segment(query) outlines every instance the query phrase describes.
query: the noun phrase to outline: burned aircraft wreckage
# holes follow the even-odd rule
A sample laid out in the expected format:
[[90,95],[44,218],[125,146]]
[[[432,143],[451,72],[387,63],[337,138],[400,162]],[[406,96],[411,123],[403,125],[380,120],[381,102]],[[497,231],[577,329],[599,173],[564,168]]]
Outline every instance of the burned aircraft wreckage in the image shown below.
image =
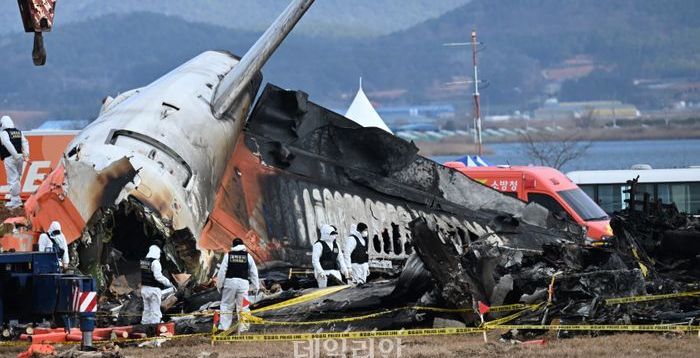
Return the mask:
[[[492,304],[523,302],[534,303],[551,298],[558,304],[522,317],[543,321],[556,315],[573,319],[618,320],[622,315],[590,303],[602,297],[643,294],[647,289],[642,264],[632,259],[630,246],[608,249],[584,247],[585,233],[574,223],[553,217],[546,209],[511,198],[417,154],[416,146],[377,128],[365,128],[310,101],[305,93],[267,85],[254,103],[262,78],[259,70],[313,1],[295,0],[242,59],[225,52],[205,52],[148,85],[106,100],[97,119],[77,135],[68,147],[61,162],[26,204],[26,213],[36,231],[45,230],[53,220],[60,220],[80,270],[98,277],[105,292],[113,278],[123,275],[134,289],[137,284],[137,263],[156,240],[164,246],[163,270],[189,289],[209,281],[234,236],[243,238],[270,284],[291,268],[310,267],[310,247],[317,239],[319,225],[329,223],[338,227],[342,238],[353,223],[363,221],[371,228],[370,255],[374,265],[403,269],[399,278],[344,290],[321,301],[265,313],[269,316],[291,320],[395,308],[420,303],[470,308],[476,300]],[[364,322],[378,328],[421,326],[430,322],[415,311],[399,311],[392,319]],[[560,276],[553,292],[546,292],[553,276]],[[473,316],[461,315],[462,320],[471,321]],[[677,284],[669,290],[683,289]]]

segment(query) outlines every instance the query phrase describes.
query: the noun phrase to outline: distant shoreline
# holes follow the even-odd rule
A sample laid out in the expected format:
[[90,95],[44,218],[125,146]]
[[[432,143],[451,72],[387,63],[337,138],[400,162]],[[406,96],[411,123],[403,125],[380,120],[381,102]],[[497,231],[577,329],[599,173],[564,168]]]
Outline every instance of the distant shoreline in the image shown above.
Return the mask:
[[[589,141],[593,142],[608,141],[664,140],[685,139],[700,139],[700,128],[684,127],[674,127],[664,128],[654,127],[644,128],[640,127],[628,128],[621,127],[619,128],[596,128],[592,129],[572,128],[581,141]],[[471,136],[453,136],[437,141],[416,141],[415,144],[419,149],[419,153],[424,156],[440,156],[465,155],[468,153],[476,153],[477,149],[473,143]],[[490,137],[484,139],[484,154],[487,155],[491,152],[488,147],[489,144],[511,143],[517,143],[522,142],[522,137],[516,136],[509,137]]]

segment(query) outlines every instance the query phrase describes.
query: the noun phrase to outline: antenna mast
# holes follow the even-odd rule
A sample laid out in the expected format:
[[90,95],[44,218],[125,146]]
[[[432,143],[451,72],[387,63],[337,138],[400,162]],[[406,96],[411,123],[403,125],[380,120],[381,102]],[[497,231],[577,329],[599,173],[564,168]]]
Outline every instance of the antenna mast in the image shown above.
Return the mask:
[[476,29],[474,28],[471,33],[472,56],[473,62],[473,76],[474,90],[473,94],[474,102],[474,127],[475,131],[474,136],[474,141],[477,146],[477,153],[479,157],[483,156],[483,148],[481,128],[480,96],[479,91],[479,85],[477,63],[477,46],[478,46]]

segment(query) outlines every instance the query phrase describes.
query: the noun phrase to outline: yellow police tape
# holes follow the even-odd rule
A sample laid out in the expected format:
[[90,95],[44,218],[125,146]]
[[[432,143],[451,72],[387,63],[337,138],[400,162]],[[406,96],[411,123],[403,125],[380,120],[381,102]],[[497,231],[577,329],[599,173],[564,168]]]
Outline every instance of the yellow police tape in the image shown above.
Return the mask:
[[[678,331],[683,332],[700,331],[699,326],[685,326],[664,324],[658,325],[506,325],[506,323],[521,316],[524,312],[535,310],[542,306],[545,302],[537,304],[514,304],[490,307],[490,313],[521,310],[508,316],[484,323],[483,327],[425,329],[361,332],[339,332],[321,333],[234,335],[212,335],[212,341],[253,341],[276,340],[292,340],[318,338],[359,338],[405,336],[462,334],[469,333],[479,333],[487,330],[504,329],[554,330],[595,331],[634,331],[659,332]],[[251,314],[279,309],[314,300],[333,293],[338,292],[349,287],[348,285],[332,287],[315,291],[277,304],[257,309],[247,313],[242,313],[242,320],[246,323],[265,325],[309,325],[356,321],[378,317],[402,310],[418,310],[451,313],[468,313],[475,311],[470,308],[447,308],[420,306],[407,306],[360,316],[312,321],[290,322],[266,320]],[[653,295],[612,298],[605,299],[605,304],[610,305],[643,302],[676,298],[700,296],[700,291],[689,291],[676,293]],[[208,335],[212,333],[197,333],[199,334],[180,335],[169,337],[153,337],[133,339],[124,339],[113,341],[96,341],[97,344],[116,342],[122,343],[147,341],[160,338],[174,339]],[[212,316],[215,312],[196,312],[198,313],[168,314],[168,316]],[[29,342],[15,341],[0,342],[0,346],[16,346],[29,344]],[[64,344],[75,344],[80,342],[65,342]],[[127,313],[119,316],[128,316]],[[225,334],[231,333],[229,329]],[[106,314],[97,314],[101,316]]]
[[479,333],[487,331],[504,329],[509,330],[513,329],[528,330],[558,330],[581,331],[617,331],[640,332],[693,332],[700,331],[700,326],[674,325],[664,324],[660,325],[500,325],[480,327],[421,329],[390,330],[382,331],[359,331],[316,333],[280,333],[248,334],[228,336],[216,335],[212,337],[212,342],[249,342],[282,341],[320,339],[353,339],[399,337],[455,335]]
[[[244,323],[260,325],[273,325],[288,326],[309,325],[330,324],[335,323],[350,322],[375,318],[406,310],[429,311],[436,312],[461,313],[469,313],[474,311],[470,308],[454,309],[436,307],[416,306],[408,306],[357,316],[321,320],[309,321],[277,321],[265,319],[257,316],[252,315],[252,312],[241,312],[241,318]],[[506,312],[524,309],[533,309],[538,307],[542,304],[531,305],[527,304],[510,304],[512,305],[495,306],[490,308],[489,312]],[[519,314],[525,313],[521,311]]]
[[525,313],[529,311],[534,311],[538,309],[545,304],[544,302],[529,308],[522,310],[511,315],[507,316],[491,321],[483,323],[483,326],[487,327],[491,327],[500,325],[511,321],[521,316]]
[[[299,325],[324,324],[340,322],[347,322],[378,317],[384,315],[390,314],[399,310],[407,310],[412,309],[417,310],[448,313],[470,313],[475,311],[470,308],[448,308],[421,306],[410,306],[354,317],[343,318],[304,322],[292,322],[270,321],[251,315],[256,313],[285,308],[294,305],[314,300],[339,291],[350,286],[337,286],[320,290],[272,305],[253,310],[250,313],[247,317],[250,323],[260,324],[262,323],[276,325]],[[685,292],[666,294],[622,297],[616,298],[608,298],[604,300],[607,305],[611,305],[643,302],[676,298],[700,296],[700,291]],[[541,304],[511,304],[507,305],[495,306],[489,308],[489,313],[503,312],[507,312],[524,309],[530,309],[538,306]],[[208,312],[199,312],[175,314],[167,314],[165,315],[171,317],[190,316],[213,316],[216,312],[210,311]],[[140,318],[141,314],[118,314],[115,316],[127,317],[131,316]],[[97,317],[112,316],[111,314],[105,313],[98,313]],[[225,312],[219,312],[221,315]]]
[[302,340],[317,339],[355,339],[383,337],[427,336],[442,335],[450,335],[476,333],[484,332],[484,328],[474,327],[466,327],[464,328],[415,329],[375,331],[358,331],[338,332],[316,333],[285,333],[277,334],[273,333],[261,334],[249,334],[229,336],[223,336],[219,335],[212,337],[212,341],[217,342],[276,341]]
[[667,294],[650,295],[640,296],[635,296],[615,298],[611,298],[605,299],[606,305],[611,305],[629,303],[634,303],[668,299],[672,298],[689,297],[700,296],[700,291],[692,291],[688,292],[684,292]]
[[344,285],[342,286],[335,286],[327,288],[317,290],[311,293],[307,294],[288,300],[279,303],[264,307],[256,309],[251,311],[252,313],[256,313],[285,308],[294,305],[314,300],[322,297],[328,295],[335,293],[350,287],[349,285]]
[[[314,300],[340,291],[350,287],[349,285],[345,285],[341,286],[335,286],[317,290],[313,292],[275,304],[250,311],[252,313],[256,313],[285,308],[294,305]],[[212,316],[216,313],[212,311],[210,312],[201,312],[185,313],[165,314],[166,316],[173,317],[202,316]],[[109,317],[113,316],[118,317],[141,317],[141,314],[130,314],[126,313],[124,314],[118,313],[114,314],[102,312],[95,314],[99,317]],[[220,314],[224,314],[226,312],[219,312]],[[230,312],[234,314],[237,312]]]
[[619,331],[642,332],[691,332],[700,331],[700,325],[683,325],[661,324],[655,325],[501,325],[490,327],[492,329],[502,329],[509,330],[513,329],[526,330],[556,330],[579,331]]

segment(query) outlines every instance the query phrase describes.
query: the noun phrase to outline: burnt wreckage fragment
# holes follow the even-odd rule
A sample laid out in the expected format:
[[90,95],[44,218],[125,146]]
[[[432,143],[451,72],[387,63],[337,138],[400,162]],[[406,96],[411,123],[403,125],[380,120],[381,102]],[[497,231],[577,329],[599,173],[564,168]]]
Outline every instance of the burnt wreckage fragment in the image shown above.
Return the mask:
[[[650,274],[643,247],[630,236],[618,238],[614,246],[605,248],[585,246],[584,233],[574,223],[558,220],[538,204],[527,204],[509,197],[418,155],[414,145],[376,128],[364,128],[309,101],[303,92],[283,90],[268,84],[251,113],[228,166],[232,174],[224,179],[216,208],[239,225],[233,232],[248,239],[255,256],[262,257],[261,274],[271,282],[287,280],[271,273],[277,269],[310,264],[307,254],[316,237],[319,223],[335,223],[341,231],[355,221],[368,222],[375,230],[369,249],[373,260],[390,260],[403,270],[398,278],[350,288],[308,302],[255,314],[260,318],[273,321],[314,321],[383,313],[370,319],[299,325],[300,330],[391,329],[432,326],[435,316],[458,319],[468,324],[477,324],[474,313],[440,313],[416,310],[414,305],[469,308],[478,300],[490,305],[549,303],[527,311],[509,323],[516,324],[580,323],[603,324],[688,322],[696,314],[697,300],[663,301],[634,305],[606,305],[604,298],[683,290],[686,286],[670,280],[660,281]],[[214,289],[186,296],[176,310],[192,311],[220,298]],[[256,308],[300,295],[301,291],[289,290],[254,304]],[[288,326],[253,326],[253,330],[285,330]],[[493,313],[488,319],[495,319],[510,313]]]
[[[495,214],[520,217],[542,227],[553,224],[571,230],[571,236],[580,234],[578,227],[554,220],[541,207],[533,208],[518,200],[502,194],[419,155],[415,145],[377,128],[366,128],[309,101],[305,92],[284,90],[268,84],[248,119],[243,137],[244,145],[237,146],[233,165],[239,169],[240,180],[232,182],[227,191],[258,200],[235,200],[227,212],[238,222],[260,227],[255,231],[271,250],[267,252],[275,261],[285,261],[291,265],[309,264],[305,255],[318,237],[317,228],[322,222],[336,225],[344,237],[352,223],[365,222],[370,228],[370,257],[375,260],[391,260],[403,262],[413,251],[408,223],[421,216],[432,215],[442,230],[454,232],[464,244],[495,230],[489,225]],[[245,206],[252,203],[260,208],[255,210]]]

